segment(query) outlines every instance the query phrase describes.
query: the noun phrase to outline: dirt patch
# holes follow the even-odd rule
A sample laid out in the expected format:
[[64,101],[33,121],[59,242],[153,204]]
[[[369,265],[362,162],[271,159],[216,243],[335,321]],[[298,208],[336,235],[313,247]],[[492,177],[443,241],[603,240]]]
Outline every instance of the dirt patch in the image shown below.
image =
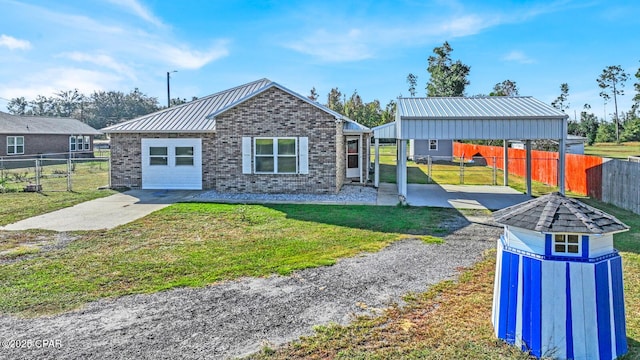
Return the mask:
[[[333,322],[345,324],[358,314],[371,314],[395,302],[402,303],[402,295],[411,292],[423,292],[431,285],[456,276],[460,268],[467,267],[479,259],[484,251],[493,246],[502,228],[482,223],[488,218],[475,216],[469,225],[446,236],[444,244],[430,244],[410,239],[397,242],[378,252],[341,260],[336,265],[299,271],[288,277],[247,278],[201,288],[184,288],[146,295],[137,295],[97,301],[80,310],[50,317],[22,319],[11,316],[0,316],[0,337],[3,346],[9,341],[40,342],[40,347],[0,349],[0,355],[15,359],[47,358],[70,359],[142,358],[156,359],[173,358],[199,359],[204,358],[227,358],[247,355],[259,350],[264,345],[277,346],[313,332],[313,326]],[[51,347],[43,347],[43,340],[47,340]]]

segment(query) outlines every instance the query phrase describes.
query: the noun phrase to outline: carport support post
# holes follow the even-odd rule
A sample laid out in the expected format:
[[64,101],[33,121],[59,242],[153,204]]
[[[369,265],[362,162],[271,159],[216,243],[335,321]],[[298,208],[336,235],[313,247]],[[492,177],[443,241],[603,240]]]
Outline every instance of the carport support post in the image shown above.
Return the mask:
[[407,195],[407,164],[406,159],[407,149],[406,140],[402,139],[397,139],[397,175],[398,194],[402,196],[406,199]]
[[503,184],[504,186],[508,186],[508,157],[508,140],[504,138],[503,149]]
[[531,140],[525,140],[526,156],[526,193],[528,196],[532,196],[532,170],[531,147]]
[[558,174],[558,185],[560,194],[565,195],[565,168],[566,164],[565,160],[566,154],[565,142],[567,131],[567,118],[563,119],[562,132],[562,137],[559,141],[559,149]]
[[375,137],[374,152],[375,157],[374,162],[374,185],[376,188],[379,187],[379,162],[380,164],[379,157],[379,139]]

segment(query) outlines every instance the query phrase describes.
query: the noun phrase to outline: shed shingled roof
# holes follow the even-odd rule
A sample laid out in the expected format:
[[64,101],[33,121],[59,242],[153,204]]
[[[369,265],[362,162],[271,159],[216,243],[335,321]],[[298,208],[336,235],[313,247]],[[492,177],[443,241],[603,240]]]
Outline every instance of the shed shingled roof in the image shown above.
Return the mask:
[[55,117],[21,116],[0,112],[0,134],[11,134],[18,135],[35,134],[58,135],[96,135],[101,134],[101,132],[82,122],[73,118]]
[[494,220],[498,223],[540,232],[590,234],[604,234],[625,231],[630,228],[613,216],[583,203],[575,199],[566,197],[558,193],[552,193],[498,211],[493,214]]

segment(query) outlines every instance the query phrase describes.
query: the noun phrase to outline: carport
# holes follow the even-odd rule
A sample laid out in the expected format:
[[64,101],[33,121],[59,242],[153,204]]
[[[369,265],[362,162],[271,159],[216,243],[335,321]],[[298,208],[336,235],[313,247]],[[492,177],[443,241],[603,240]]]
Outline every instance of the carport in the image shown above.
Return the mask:
[[397,104],[396,121],[373,128],[375,142],[374,185],[379,187],[379,139],[395,139],[397,147],[396,181],[399,195],[407,197],[407,140],[504,140],[504,186],[508,186],[508,140],[520,140],[525,143],[526,155],[526,181],[527,195],[531,195],[531,140],[553,139],[559,143],[558,183],[560,193],[565,194],[565,142],[567,130],[567,115],[560,111],[532,97],[449,97],[399,98]]

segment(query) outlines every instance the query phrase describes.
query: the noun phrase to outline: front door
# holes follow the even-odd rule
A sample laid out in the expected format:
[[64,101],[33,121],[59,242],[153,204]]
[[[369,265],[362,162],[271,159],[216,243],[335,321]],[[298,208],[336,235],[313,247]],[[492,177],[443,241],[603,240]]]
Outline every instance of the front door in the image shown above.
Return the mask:
[[346,168],[346,177],[349,178],[360,177],[360,150],[359,137],[347,137],[346,156],[346,161],[347,165]]

